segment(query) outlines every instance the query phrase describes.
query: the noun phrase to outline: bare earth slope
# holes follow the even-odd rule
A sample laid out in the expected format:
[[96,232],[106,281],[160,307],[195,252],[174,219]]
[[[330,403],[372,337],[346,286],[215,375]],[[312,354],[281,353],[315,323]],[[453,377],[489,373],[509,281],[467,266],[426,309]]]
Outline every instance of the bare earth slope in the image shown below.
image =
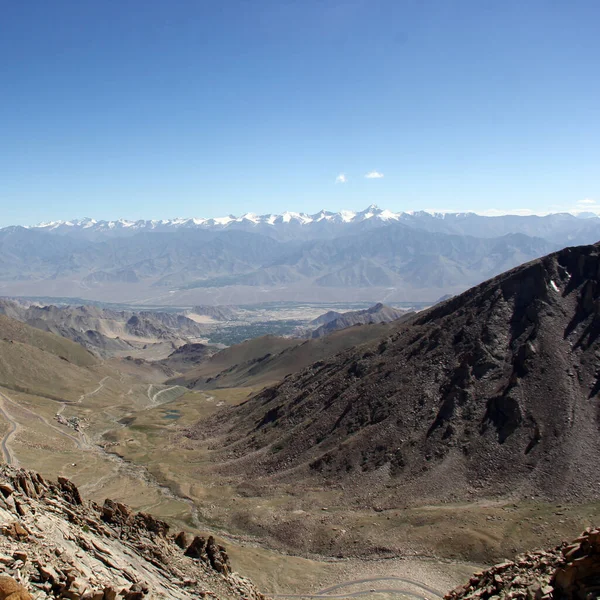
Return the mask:
[[510,495],[572,500],[597,499],[600,494],[599,378],[597,373],[600,326],[600,246],[571,247],[513,269],[396,326],[387,339],[316,363],[278,385],[186,432],[189,439],[216,437],[214,459],[229,462],[217,468],[224,474],[252,473],[257,483],[313,481],[344,484],[347,497],[353,493],[369,502],[376,498],[379,506],[397,506],[400,501],[455,500],[485,496]]

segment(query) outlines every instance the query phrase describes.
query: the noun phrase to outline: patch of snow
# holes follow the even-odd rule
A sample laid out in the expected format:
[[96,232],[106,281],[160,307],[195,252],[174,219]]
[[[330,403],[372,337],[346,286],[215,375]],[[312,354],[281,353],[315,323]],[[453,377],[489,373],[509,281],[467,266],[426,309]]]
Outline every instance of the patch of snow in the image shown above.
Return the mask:
[[226,225],[235,220],[235,218],[230,216],[225,216],[227,217],[220,217],[209,220],[216,224],[221,225]]
[[341,210],[338,214],[341,218],[342,221],[348,223],[348,222],[352,222],[356,216],[357,213],[353,211],[343,210]]
[[378,216],[380,219],[385,221],[392,220],[397,220],[401,217],[399,213],[395,213],[389,210],[385,209],[381,211],[381,212]]
[[234,220],[237,222],[249,221],[255,224],[257,224],[260,222],[260,218],[255,215],[255,214],[251,213],[247,213],[242,216],[243,217],[237,218]]
[[550,280],[550,285],[555,292],[560,293],[560,290],[556,284],[553,280]]

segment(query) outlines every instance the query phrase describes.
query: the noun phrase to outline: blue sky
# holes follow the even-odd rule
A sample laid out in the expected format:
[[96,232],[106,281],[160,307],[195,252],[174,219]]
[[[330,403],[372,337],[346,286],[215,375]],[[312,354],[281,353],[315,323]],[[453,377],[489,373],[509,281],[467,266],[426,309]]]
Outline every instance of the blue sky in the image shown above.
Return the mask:
[[[236,0],[127,0],[23,0],[3,3],[0,36],[0,226],[88,216],[96,218],[160,218],[270,212],[360,209],[373,202],[392,210],[433,209],[490,211],[528,209],[541,212],[600,206],[600,1],[440,0]],[[364,177],[374,171],[384,177]]]

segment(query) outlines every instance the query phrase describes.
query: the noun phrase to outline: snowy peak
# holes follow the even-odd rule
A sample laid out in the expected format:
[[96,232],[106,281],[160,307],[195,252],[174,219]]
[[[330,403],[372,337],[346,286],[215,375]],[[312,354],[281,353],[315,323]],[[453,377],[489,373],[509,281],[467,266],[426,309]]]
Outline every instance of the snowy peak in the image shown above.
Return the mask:
[[317,213],[310,215],[306,213],[287,211],[281,214],[269,214],[259,215],[249,212],[238,217],[234,215],[212,218],[178,218],[162,220],[131,220],[121,219],[110,221],[103,220],[99,221],[88,217],[80,219],[46,222],[30,227],[50,231],[85,229],[92,229],[98,232],[120,230],[165,230],[177,228],[211,228],[226,227],[233,224],[262,225],[274,226],[279,224],[304,225],[323,222],[342,223],[355,223],[374,218],[384,221],[399,220],[408,213],[395,213],[389,210],[379,208],[376,204],[372,204],[365,209],[358,212],[343,210],[336,213],[323,209]]
[[[110,221],[93,219],[88,217],[74,220],[45,222],[29,228],[58,233],[79,235],[87,237],[98,235],[131,235],[138,232],[168,232],[181,229],[188,230],[210,230],[239,229],[277,236],[288,235],[305,237],[317,232],[329,232],[334,228],[349,231],[352,226],[360,227],[396,223],[402,223],[409,226],[436,231],[449,229],[450,232],[465,233],[476,235],[481,221],[494,221],[503,217],[485,217],[472,212],[438,212],[427,210],[396,212],[372,204],[358,212],[347,210],[333,212],[323,209],[314,214],[288,211],[281,214],[268,214],[258,215],[250,211],[240,216],[231,215],[213,218],[178,218],[158,220],[131,220],[121,219]],[[583,217],[579,215],[578,221],[596,221],[599,217],[591,212]],[[566,219],[576,219],[575,215],[563,214]],[[561,215],[550,215],[542,218],[557,217]],[[507,233],[500,230],[497,233]],[[521,217],[526,221],[528,217]]]

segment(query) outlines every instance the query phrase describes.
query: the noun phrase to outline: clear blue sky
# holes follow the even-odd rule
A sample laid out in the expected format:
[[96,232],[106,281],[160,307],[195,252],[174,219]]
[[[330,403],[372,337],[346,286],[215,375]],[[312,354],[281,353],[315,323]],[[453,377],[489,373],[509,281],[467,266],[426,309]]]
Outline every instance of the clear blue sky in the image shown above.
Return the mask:
[[[3,1],[0,34],[0,225],[89,216],[96,218],[154,218],[329,209],[360,209],[372,202],[394,210],[427,208],[472,210],[529,208],[538,211],[574,207],[583,199],[600,203],[600,2],[596,0],[317,0],[38,0]],[[385,177],[364,178],[374,169]],[[342,172],[347,182],[335,183]]]

